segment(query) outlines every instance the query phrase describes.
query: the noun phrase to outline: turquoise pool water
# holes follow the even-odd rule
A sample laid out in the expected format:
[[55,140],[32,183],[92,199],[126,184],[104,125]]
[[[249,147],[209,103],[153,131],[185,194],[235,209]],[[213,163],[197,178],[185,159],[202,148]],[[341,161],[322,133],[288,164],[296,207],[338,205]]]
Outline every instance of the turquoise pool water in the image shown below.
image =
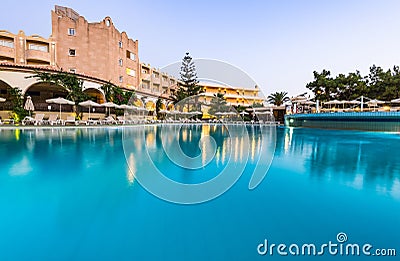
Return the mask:
[[[223,127],[187,126],[182,128],[180,143],[184,152],[190,156],[202,155],[197,145],[201,133],[206,132],[216,140],[217,152],[207,167],[196,171],[173,167],[162,151],[157,134],[162,127],[149,126],[129,129],[137,148],[128,158],[133,169],[129,170],[123,148],[123,128],[91,128],[0,130],[0,260],[279,260],[283,259],[310,260],[310,256],[282,257],[276,254],[262,256],[257,253],[257,246],[266,239],[271,243],[297,244],[312,243],[317,245],[336,240],[337,233],[347,233],[348,242],[363,244],[368,243],[377,248],[397,248],[397,257],[386,257],[387,260],[397,260],[400,250],[400,162],[399,158],[400,136],[395,134],[324,130],[278,128],[275,156],[267,176],[255,190],[248,190],[248,184],[255,165],[260,142],[259,127],[250,127],[250,150],[244,173],[232,188],[216,199],[197,205],[180,205],[161,200],[149,193],[135,180],[135,176],[147,170],[140,164],[148,146],[156,164],[171,179],[189,184],[210,181],[227,163],[226,158],[230,151],[235,163],[239,163],[243,158],[239,139],[230,144]],[[364,260],[369,257],[323,255],[319,260]],[[133,135],[144,128],[145,142]]]

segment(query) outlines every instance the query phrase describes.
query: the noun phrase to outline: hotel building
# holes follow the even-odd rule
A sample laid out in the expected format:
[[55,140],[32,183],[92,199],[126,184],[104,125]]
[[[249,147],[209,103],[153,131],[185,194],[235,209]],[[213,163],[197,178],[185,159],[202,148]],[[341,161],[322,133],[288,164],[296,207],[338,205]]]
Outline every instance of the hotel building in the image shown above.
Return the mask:
[[0,62],[7,62],[13,64],[22,65],[45,66],[56,66],[56,53],[55,42],[52,38],[47,39],[37,35],[26,36],[23,31],[19,31],[17,35],[4,30],[0,30]]
[[106,17],[101,22],[89,23],[86,19],[70,8],[58,6],[55,6],[55,10],[51,12],[52,26],[52,34],[51,38],[57,43],[56,48],[56,62],[58,67],[65,71],[76,73],[80,73],[102,79],[124,88],[133,90],[137,88],[139,84],[138,40],[130,39],[125,32],[120,33],[115,27],[110,17]]
[[[171,90],[176,88],[179,80],[145,63],[139,62],[139,55],[138,40],[133,40],[124,32],[119,32],[114,25],[111,17],[106,17],[99,22],[90,23],[71,8],[59,6],[55,6],[55,9],[51,11],[52,33],[48,39],[37,35],[26,36],[23,31],[13,34],[7,31],[0,31],[0,95],[6,98],[7,94],[7,86],[20,87],[24,95],[31,95],[35,105],[39,104],[43,107],[47,107],[44,100],[59,95],[62,91],[58,86],[52,86],[26,79],[26,76],[32,75],[36,69],[51,72],[63,71],[73,73],[79,77],[86,80],[84,88],[87,93],[97,98],[97,102],[102,103],[106,101],[100,86],[105,83],[109,82],[128,90],[135,90],[138,97],[142,98],[144,106],[153,108],[158,97],[162,98],[165,109],[170,103]],[[223,94],[229,105],[251,106],[256,103],[263,103],[263,98],[259,97],[259,90],[257,86],[253,88],[231,87],[209,83],[200,83],[204,91],[203,95],[206,105],[218,93]]]
[[174,77],[169,75],[166,73],[162,72],[158,69],[151,67],[150,64],[140,63],[140,84],[138,90],[145,93],[151,93],[156,94],[160,96],[170,96],[172,89],[176,88],[178,82]]
[[215,97],[217,93],[223,94],[225,99],[229,105],[234,106],[241,106],[248,107],[253,105],[257,103],[261,104],[264,102],[264,98],[260,97],[260,91],[257,85],[253,88],[243,87],[237,87],[227,86],[219,84],[213,83],[200,82],[199,84],[202,86],[203,92],[201,95],[204,97],[203,102],[208,105],[214,96]]

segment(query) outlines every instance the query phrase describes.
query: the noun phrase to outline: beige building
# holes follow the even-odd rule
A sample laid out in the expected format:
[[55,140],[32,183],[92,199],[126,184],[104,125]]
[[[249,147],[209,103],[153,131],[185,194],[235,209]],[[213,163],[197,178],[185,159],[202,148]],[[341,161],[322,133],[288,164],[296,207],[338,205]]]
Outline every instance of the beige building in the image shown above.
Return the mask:
[[51,38],[47,39],[37,35],[26,36],[24,32],[20,30],[18,34],[13,34],[7,31],[3,30],[0,33],[0,62],[6,62],[14,64],[23,65],[56,66],[56,47],[56,43]]
[[[71,8],[59,6],[55,6],[55,10],[51,10],[52,34],[48,39],[37,35],[26,36],[22,30],[17,34],[13,34],[7,31],[0,31],[0,64],[4,64],[5,68],[4,77],[8,77],[10,68],[19,74],[22,66],[26,66],[29,71],[38,68],[53,71],[64,71],[76,73],[78,77],[89,79],[96,84],[86,84],[85,91],[96,97],[98,102],[105,101],[99,82],[109,82],[126,89],[134,90],[141,99],[146,107],[154,107],[157,98],[163,98],[164,107],[169,107],[171,90],[175,89],[178,83],[177,79],[145,63],[140,63],[138,55],[138,41],[132,39],[124,32],[120,33],[115,27],[110,17],[105,17],[102,21],[90,23]],[[217,93],[223,94],[228,104],[235,106],[250,106],[256,103],[261,103],[265,100],[259,96],[259,88],[230,87],[217,84],[201,83],[204,91],[203,100],[207,105]],[[6,84],[8,79],[4,78],[0,94],[5,93],[7,85],[20,87],[25,92],[29,93],[37,103],[43,103],[44,98],[52,96],[43,93],[54,91],[54,86],[50,90],[46,84],[22,83],[18,85]]]
[[55,10],[51,12],[52,22],[52,38],[57,43],[56,48],[56,66],[66,71],[83,74],[109,81],[116,85],[129,89],[136,89],[139,85],[139,80],[138,41],[130,39],[125,32],[120,33],[115,27],[110,17],[106,17],[101,22],[89,23],[86,19],[70,8],[58,6],[55,6]]
[[170,96],[171,90],[176,88],[177,84],[177,80],[172,76],[171,76],[166,73],[160,71],[159,69],[153,68],[149,64],[141,63],[140,66],[140,74],[141,76],[139,88],[137,90],[141,92],[150,93],[160,96]]
[[264,102],[264,98],[260,96],[260,91],[257,85],[253,88],[243,87],[237,87],[227,86],[219,84],[213,83],[200,82],[199,84],[202,86],[203,91],[202,95],[205,103],[209,104],[214,96],[219,93],[224,95],[224,97],[228,104],[232,106],[242,106],[247,107],[251,106],[256,103],[262,104]]

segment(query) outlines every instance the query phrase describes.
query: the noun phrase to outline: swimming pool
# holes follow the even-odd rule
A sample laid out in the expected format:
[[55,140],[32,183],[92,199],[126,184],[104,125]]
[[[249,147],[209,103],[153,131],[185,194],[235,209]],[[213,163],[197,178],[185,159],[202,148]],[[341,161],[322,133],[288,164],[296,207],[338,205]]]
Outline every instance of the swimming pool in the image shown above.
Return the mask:
[[[0,129],[0,247],[0,260],[226,260],[281,259],[279,255],[264,256],[258,255],[257,248],[266,238],[271,243],[310,243],[321,244],[336,240],[337,233],[344,232],[352,243],[369,243],[378,248],[399,248],[400,221],[400,163],[398,153],[400,138],[397,134],[287,128],[277,128],[275,155],[267,176],[255,190],[249,190],[248,185],[256,162],[260,141],[260,131],[258,126],[247,127],[250,133],[248,151],[241,151],[240,140],[229,140],[223,126],[187,125],[180,128],[182,150],[190,157],[203,154],[197,146],[201,133],[208,132],[216,141],[216,153],[207,166],[198,170],[180,169],[169,164],[157,134],[166,126],[143,126],[128,128],[135,148],[131,155],[124,155],[124,134],[128,129],[119,127],[100,128]],[[227,163],[227,155],[231,155],[236,163],[240,163],[247,152],[249,156],[243,174],[229,190],[213,200],[201,204],[187,205],[169,203],[150,194],[135,180],[135,176],[147,171],[141,164],[146,152],[145,146],[149,147],[155,163],[169,179],[190,184],[212,180]],[[342,257],[327,255],[320,260],[335,260]],[[309,260],[309,256],[294,256],[293,260]],[[365,260],[365,256],[351,256],[350,260]],[[135,140],[135,132],[144,133],[145,143],[139,134]]]

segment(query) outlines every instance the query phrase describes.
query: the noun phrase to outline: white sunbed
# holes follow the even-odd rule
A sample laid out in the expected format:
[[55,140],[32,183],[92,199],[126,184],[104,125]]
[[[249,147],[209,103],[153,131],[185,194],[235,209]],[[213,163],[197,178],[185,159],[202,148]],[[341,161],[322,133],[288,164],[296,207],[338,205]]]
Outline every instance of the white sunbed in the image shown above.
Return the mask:
[[71,116],[67,116],[67,119],[63,121],[62,122],[63,125],[71,124],[78,125],[78,123],[75,119],[75,117]]
[[117,116],[117,120],[119,124],[127,124],[130,122],[122,116]]
[[114,117],[110,115],[110,116],[107,117],[103,120],[99,122],[102,124],[118,124],[118,123],[114,118]]
[[58,119],[58,114],[52,114],[48,117],[50,118],[44,122],[50,125],[54,125],[57,124],[55,125],[59,124],[60,121]]
[[30,116],[25,117],[22,121],[22,125],[30,124],[37,125],[42,125],[44,122],[43,117],[44,119],[44,114],[37,114],[36,113],[35,118],[29,117]]

